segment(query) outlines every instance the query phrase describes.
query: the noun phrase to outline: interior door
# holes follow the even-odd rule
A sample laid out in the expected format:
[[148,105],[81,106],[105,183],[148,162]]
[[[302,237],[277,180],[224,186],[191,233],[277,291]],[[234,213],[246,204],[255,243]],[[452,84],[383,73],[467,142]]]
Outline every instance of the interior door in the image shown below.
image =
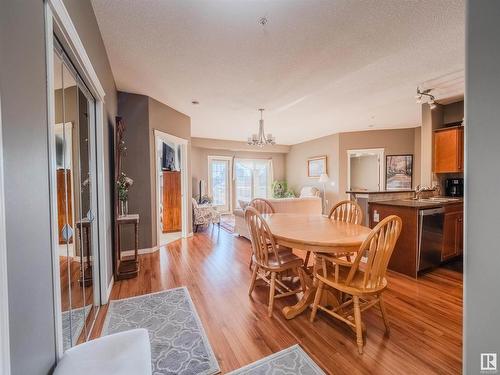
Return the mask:
[[231,207],[230,201],[231,197],[230,190],[230,183],[231,181],[230,176],[231,158],[213,157],[209,157],[209,194],[212,198],[212,204],[221,212],[229,212]]

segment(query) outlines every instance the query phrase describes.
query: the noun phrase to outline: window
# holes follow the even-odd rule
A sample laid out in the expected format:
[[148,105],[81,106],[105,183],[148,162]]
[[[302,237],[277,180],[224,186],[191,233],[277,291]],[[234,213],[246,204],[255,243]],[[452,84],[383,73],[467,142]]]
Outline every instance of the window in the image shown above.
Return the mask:
[[236,196],[236,200],[239,205],[239,200],[248,202],[254,198],[266,198],[270,196],[272,179],[272,161],[264,159],[236,159],[234,166],[234,175]]

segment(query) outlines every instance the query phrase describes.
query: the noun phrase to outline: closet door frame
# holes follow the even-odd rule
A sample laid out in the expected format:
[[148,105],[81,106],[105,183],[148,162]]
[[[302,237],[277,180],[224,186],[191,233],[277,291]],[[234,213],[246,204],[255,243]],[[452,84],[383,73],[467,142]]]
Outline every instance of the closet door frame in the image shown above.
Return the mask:
[[[65,46],[69,48],[69,52],[71,60],[95,100],[95,142],[96,172],[96,190],[98,227],[97,236],[99,255],[99,263],[100,283],[99,287],[100,304],[102,305],[108,302],[113,280],[108,270],[108,254],[111,254],[111,236],[110,232],[112,227],[110,208],[105,206],[109,199],[105,171],[105,162],[104,143],[107,127],[104,112],[104,102],[105,92],[93,67],[90,59],[62,0],[44,0],[45,20],[45,37],[47,80],[47,104],[48,150],[51,176],[55,174],[56,161],[51,150],[55,149],[53,128],[51,124],[55,123],[54,102],[54,61],[53,57],[54,49],[54,34],[57,28],[58,36],[62,36]],[[57,240],[57,233],[54,225],[51,225],[52,265],[54,292],[54,310],[57,360],[63,356],[62,315],[61,308],[59,262]],[[51,219],[57,217],[57,192],[55,184],[55,179],[50,177],[50,195]]]
[[[10,363],[9,314],[8,295],[7,264],[6,232],[5,223],[5,209],[4,186],[3,161],[3,152],[0,152],[0,374],[11,375]],[[2,130],[1,99],[0,95],[0,150],[3,150]]]

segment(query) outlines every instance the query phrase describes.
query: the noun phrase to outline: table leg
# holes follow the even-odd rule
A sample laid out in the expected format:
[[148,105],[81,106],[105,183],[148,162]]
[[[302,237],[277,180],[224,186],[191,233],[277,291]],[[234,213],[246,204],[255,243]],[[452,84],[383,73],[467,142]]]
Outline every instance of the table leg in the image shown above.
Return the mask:
[[291,319],[295,317],[305,311],[308,307],[314,300],[315,295],[317,288],[314,281],[314,277],[306,272],[301,268],[299,268],[299,272],[301,272],[306,283],[307,289],[300,300],[296,304],[292,306],[287,306],[283,308],[282,312],[286,319]]
[[[314,301],[315,296],[317,289],[317,284],[314,278],[314,275],[307,272],[303,269],[299,267],[299,272],[301,272],[306,282],[307,289],[300,300],[296,304],[291,306],[287,306],[282,309],[282,313],[287,320],[292,319],[304,312]],[[321,305],[335,307],[340,305],[340,301],[337,295],[332,291],[325,291],[321,300]]]

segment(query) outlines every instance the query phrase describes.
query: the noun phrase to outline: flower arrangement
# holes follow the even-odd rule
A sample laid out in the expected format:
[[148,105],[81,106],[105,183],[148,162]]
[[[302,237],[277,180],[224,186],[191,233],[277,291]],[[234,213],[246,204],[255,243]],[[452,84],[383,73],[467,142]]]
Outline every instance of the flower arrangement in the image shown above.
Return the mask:
[[288,189],[288,186],[286,181],[279,181],[277,180],[273,182],[272,187],[272,192],[273,198],[284,198],[295,197],[295,195],[293,191]]
[[118,199],[123,202],[128,200],[128,193],[130,188],[133,184],[133,179],[130,179],[132,178],[126,176],[126,174],[122,172],[116,183],[117,183],[118,195]]

